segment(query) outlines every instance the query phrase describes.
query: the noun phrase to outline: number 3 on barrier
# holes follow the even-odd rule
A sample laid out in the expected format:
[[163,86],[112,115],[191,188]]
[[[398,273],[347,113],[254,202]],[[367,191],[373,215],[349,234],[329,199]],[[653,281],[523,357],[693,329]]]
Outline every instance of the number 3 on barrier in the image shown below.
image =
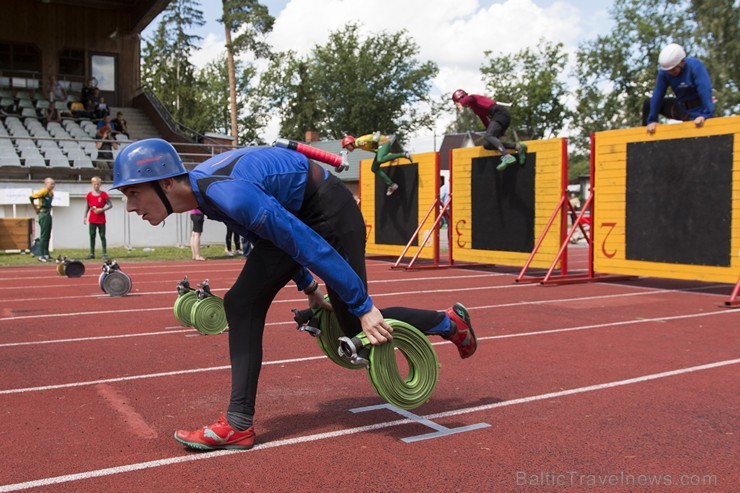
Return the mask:
[[455,228],[455,231],[457,235],[457,246],[460,248],[465,248],[466,244],[465,242],[461,242],[460,239],[464,233],[460,230],[462,225],[463,227],[466,223],[465,219],[458,221]]
[[617,252],[616,248],[613,252],[606,252],[606,244],[609,236],[616,226],[617,222],[604,222],[600,224],[602,228],[609,227],[608,231],[605,235],[601,247],[603,255],[608,258],[613,258]]

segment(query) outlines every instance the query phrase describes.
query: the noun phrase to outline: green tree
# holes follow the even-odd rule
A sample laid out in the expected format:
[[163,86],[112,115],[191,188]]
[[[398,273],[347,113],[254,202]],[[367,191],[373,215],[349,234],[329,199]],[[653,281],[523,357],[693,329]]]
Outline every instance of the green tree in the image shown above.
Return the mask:
[[569,158],[568,165],[568,178],[569,182],[575,181],[581,176],[586,175],[590,175],[590,165],[589,156],[582,154],[575,154]]
[[[213,132],[229,135],[231,130],[231,115],[229,91],[228,63],[225,55],[210,62],[197,73],[196,82],[197,91],[195,103],[200,110],[193,118],[189,126],[200,133]],[[236,106],[237,113],[240,117],[239,122],[239,142],[262,143],[258,136],[258,132],[264,122],[247,111],[256,90],[250,86],[256,72],[255,67],[246,65],[237,60],[235,64],[235,80],[237,97]]]
[[227,56],[231,126],[231,136],[239,137],[238,126],[238,102],[235,56],[248,50],[256,58],[264,58],[269,56],[270,48],[263,37],[272,30],[274,19],[269,13],[267,7],[254,0],[222,0],[223,14],[219,21],[224,24]]
[[587,153],[590,132],[641,125],[642,102],[652,94],[657,73],[657,59],[662,47],[671,42],[681,43],[690,53],[693,42],[694,24],[687,12],[687,0],[616,0],[610,14],[615,24],[611,33],[600,36],[579,46],[574,74],[579,83],[576,92],[576,109],[573,123],[578,132],[576,140],[578,153]]
[[175,120],[186,125],[199,111],[193,103],[195,99],[195,67],[189,60],[191,53],[195,48],[195,44],[201,37],[187,33],[194,26],[202,26],[205,22],[197,0],[175,0],[168,4],[163,13],[152,40],[145,41],[142,58],[142,79],[146,88],[156,95]]
[[432,106],[429,94],[432,79],[438,72],[437,64],[429,61],[423,63],[416,59],[420,48],[405,31],[390,33],[371,33],[362,41],[358,35],[359,27],[356,23],[348,23],[342,28],[330,34],[328,43],[314,48],[312,61],[312,79],[315,89],[320,96],[322,115],[319,125],[319,132],[329,137],[341,137],[344,131],[359,134],[380,130],[385,133],[398,135],[400,139],[417,129],[430,127],[433,123],[433,115],[420,109],[422,103]]
[[308,57],[301,58],[293,51],[275,53],[268,68],[262,76],[260,83],[260,94],[266,98],[265,108],[272,107],[277,111],[280,122],[280,136],[286,138],[302,141],[307,131],[316,130],[320,115],[318,107],[318,95],[312,84],[310,62]]
[[166,71],[159,68],[167,65],[172,57],[173,48],[167,27],[164,23],[159,22],[154,34],[150,40],[143,39],[141,70],[142,85],[145,89],[159,97],[168,94],[174,91],[173,84],[173,80]]
[[696,30],[694,34],[697,51],[694,55],[705,63],[712,80],[713,92],[717,99],[715,110],[716,116],[726,116],[740,112],[740,10],[737,6],[737,0],[692,0],[690,11],[696,23]]
[[491,51],[486,51],[487,62],[481,69],[487,88],[496,100],[511,103],[512,128],[516,130],[520,138],[535,139],[549,138],[558,134],[565,125],[565,120],[571,116],[565,104],[565,99],[568,93],[565,82],[561,77],[568,61],[568,56],[563,51],[563,43],[554,44],[541,39],[536,49],[526,48],[512,55],[492,56]]
[[228,80],[227,57],[223,56],[210,62],[197,72],[196,79],[197,94],[196,101],[197,107],[204,109],[193,120],[192,128],[200,133],[213,132],[229,135],[230,129]]
[[307,58],[299,59],[293,54],[275,57],[274,73],[262,80],[262,94],[274,106],[280,107],[281,128],[289,134],[297,137],[307,130],[318,130],[323,137],[340,138],[346,132],[357,134],[379,131],[397,135],[400,139],[417,129],[433,127],[435,116],[429,93],[432,79],[439,71],[435,63],[417,61],[418,45],[404,32],[371,34],[365,39],[360,38],[358,24],[350,23],[330,34],[327,44],[315,47]]

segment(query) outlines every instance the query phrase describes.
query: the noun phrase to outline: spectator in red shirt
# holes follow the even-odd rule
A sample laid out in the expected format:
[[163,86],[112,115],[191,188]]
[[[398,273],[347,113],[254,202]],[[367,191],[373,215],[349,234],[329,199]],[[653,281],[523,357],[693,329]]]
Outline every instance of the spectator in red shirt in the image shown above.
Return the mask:
[[452,98],[458,111],[465,107],[469,107],[479,118],[486,128],[483,147],[488,150],[497,150],[502,154],[501,162],[496,169],[502,171],[512,164],[516,163],[518,159],[508,153],[506,149],[516,149],[519,163],[523,165],[526,159],[526,145],[522,141],[516,144],[499,141],[510,125],[511,119],[509,111],[495,101],[484,96],[468,93],[460,88],[453,93]]
[[102,258],[107,260],[106,223],[105,211],[112,208],[112,203],[108,194],[100,189],[102,181],[100,177],[95,176],[91,180],[92,191],[87,194],[86,199],[87,204],[83,224],[89,224],[90,246],[90,253],[87,258],[90,259],[95,259],[95,248],[96,236],[99,232],[102,248]]

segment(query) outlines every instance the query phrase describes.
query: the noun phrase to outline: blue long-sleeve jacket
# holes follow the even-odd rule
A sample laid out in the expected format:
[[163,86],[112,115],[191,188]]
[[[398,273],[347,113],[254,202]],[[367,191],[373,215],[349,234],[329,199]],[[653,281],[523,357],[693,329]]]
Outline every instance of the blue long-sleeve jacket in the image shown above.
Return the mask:
[[372,309],[372,302],[362,281],[336,250],[318,234],[296,217],[304,198],[308,174],[308,159],[300,153],[282,148],[266,147],[241,149],[220,154],[202,163],[190,172],[190,182],[201,209],[209,218],[223,223],[252,242],[259,238],[268,240],[292,257],[303,268],[294,279],[299,289],[307,287],[313,278],[308,270],[314,272],[336,291],[354,315],[360,316]]
[[[712,98],[711,80],[704,64],[698,59],[691,57],[685,57],[685,65],[678,76],[671,76],[667,71],[659,69],[655,88],[651,99],[650,110],[647,123],[657,122],[661,104],[668,88],[670,86],[683,110],[695,118],[701,116],[708,118],[714,116],[714,105]],[[687,108],[687,103],[695,107]],[[697,101],[701,104],[696,105]]]

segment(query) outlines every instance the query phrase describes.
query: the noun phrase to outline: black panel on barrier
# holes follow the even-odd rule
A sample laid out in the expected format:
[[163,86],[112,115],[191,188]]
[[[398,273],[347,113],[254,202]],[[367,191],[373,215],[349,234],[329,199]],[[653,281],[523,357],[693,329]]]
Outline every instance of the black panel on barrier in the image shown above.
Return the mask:
[[471,181],[472,209],[472,248],[482,250],[520,252],[530,253],[534,248],[535,188],[535,173],[536,153],[527,153],[526,165],[513,164],[502,172],[496,170],[496,166],[500,163],[500,155],[472,159]]
[[[382,168],[399,187],[391,196],[386,196],[387,186],[381,178],[373,174],[375,182],[375,244],[407,245],[413,234],[418,227],[418,192],[419,180],[417,163],[386,167]],[[418,238],[411,245],[418,246]]]
[[733,135],[714,136],[634,143],[627,144],[626,195],[626,259],[670,263],[715,266],[731,266],[731,235]]

